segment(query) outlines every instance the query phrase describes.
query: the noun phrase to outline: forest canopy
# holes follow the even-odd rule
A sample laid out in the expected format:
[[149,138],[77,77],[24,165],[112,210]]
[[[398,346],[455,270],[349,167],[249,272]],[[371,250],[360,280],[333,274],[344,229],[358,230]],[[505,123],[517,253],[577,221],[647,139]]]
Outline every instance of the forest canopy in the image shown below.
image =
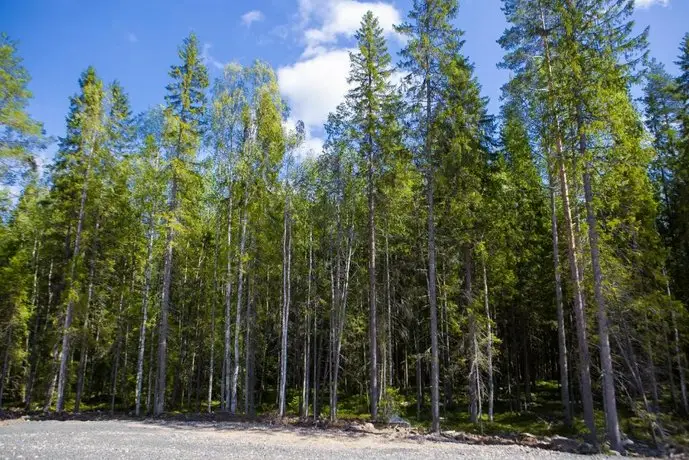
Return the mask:
[[348,94],[326,122],[323,151],[307,156],[305,123],[290,124],[274,69],[265,62],[226,65],[219,78],[210,78],[197,37],[192,33],[179,44],[177,61],[170,66],[164,102],[141,113],[133,113],[126,89],[118,81],[104,82],[92,66],[80,74],[53,160],[42,170],[35,158],[51,141],[28,112],[30,77],[21,60],[21,44],[2,34],[0,41],[0,410],[75,412],[96,410],[158,416],[176,411],[330,419],[364,417],[383,422],[401,417],[437,430],[451,426],[504,429],[506,414],[527,422],[548,416],[550,432],[580,433],[592,444],[622,452],[631,433],[662,443],[669,436],[686,435],[689,404],[686,379],[689,326],[689,32],[679,46],[676,76],[648,55],[648,30],[634,34],[632,0],[502,0],[508,27],[499,40],[511,78],[503,88],[499,113],[491,114],[454,19],[460,12],[457,0],[415,0],[406,20],[394,28],[406,40],[398,56],[390,53],[381,24],[370,10],[362,17],[350,58]]

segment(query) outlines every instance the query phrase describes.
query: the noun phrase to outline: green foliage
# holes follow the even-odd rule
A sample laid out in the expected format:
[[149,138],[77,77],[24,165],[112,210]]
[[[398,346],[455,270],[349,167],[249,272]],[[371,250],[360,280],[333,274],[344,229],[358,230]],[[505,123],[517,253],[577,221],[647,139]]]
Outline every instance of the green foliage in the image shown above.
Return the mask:
[[[622,430],[643,439],[662,429],[681,437],[687,339],[689,191],[687,119],[689,43],[683,41],[677,78],[652,61],[644,77],[643,118],[631,99],[629,87],[637,81],[636,66],[645,55],[645,34],[633,36],[631,3],[618,0],[503,0],[508,27],[500,41],[506,52],[503,64],[514,75],[504,88],[500,113],[492,117],[471,63],[462,53],[462,33],[454,27],[459,5],[453,0],[415,0],[407,21],[396,29],[406,40],[398,67],[408,73],[398,86],[381,25],[372,13],[364,14],[350,58],[349,92],[324,125],[324,151],[313,158],[302,156],[309,127],[291,119],[274,71],[267,63],[229,64],[211,85],[196,35],[187,36],[178,50],[179,61],[170,69],[165,104],[134,116],[121,84],[104,85],[93,68],[84,70],[66,116],[66,130],[46,178],[26,175],[20,196],[0,222],[0,350],[4,401],[32,408],[52,407],[51,393],[64,338],[67,344],[66,408],[128,411],[134,407],[140,363],[142,411],[150,413],[155,395],[158,343],[166,345],[165,403],[170,412],[228,411],[236,368],[238,413],[274,413],[280,380],[284,294],[289,283],[291,312],[286,322],[287,413],[309,416],[367,420],[371,401],[370,294],[375,288],[381,420],[398,415],[424,427],[431,416],[430,233],[435,232],[440,403],[443,427],[490,433],[522,431],[543,435],[583,433],[585,424],[576,417],[572,428],[564,427],[560,396],[554,255],[562,263],[564,327],[571,376],[579,370],[576,328],[571,318],[574,288],[568,266],[564,200],[558,186],[567,185],[581,281],[588,348],[598,341],[591,253],[582,176],[591,172],[594,210]],[[40,126],[26,115],[29,79],[12,41],[0,40],[0,99],[11,101],[0,106],[2,178],[7,184],[22,176],[40,143]],[[600,395],[599,358],[592,352],[593,392]],[[373,249],[377,260],[372,282],[367,269]],[[567,183],[558,184],[555,166],[566,169]],[[598,396],[594,423],[605,424]],[[489,389],[493,389],[494,421],[488,416]],[[73,324],[64,330],[66,311],[73,306]],[[168,316],[166,337],[160,337],[163,312]],[[552,240],[553,216],[558,228],[559,247]]]

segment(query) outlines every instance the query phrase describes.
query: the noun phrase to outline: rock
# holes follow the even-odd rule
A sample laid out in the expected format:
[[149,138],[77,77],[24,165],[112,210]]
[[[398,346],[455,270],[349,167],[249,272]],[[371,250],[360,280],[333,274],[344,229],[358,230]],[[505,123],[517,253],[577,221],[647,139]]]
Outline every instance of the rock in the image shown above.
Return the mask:
[[579,442],[573,439],[557,435],[551,438],[551,444],[553,448],[559,451],[572,453],[576,453],[579,449]]
[[592,445],[588,443],[583,443],[577,448],[578,453],[585,454],[593,454],[598,453],[597,449]]
[[408,428],[411,426],[409,422],[398,415],[396,414],[395,414],[389,417],[388,423],[391,425],[400,426]]
[[613,450],[610,450],[608,453],[608,455],[613,456],[621,456],[621,453],[617,451]]
[[624,447],[628,447],[634,445],[634,441],[628,438],[622,440],[622,444]]

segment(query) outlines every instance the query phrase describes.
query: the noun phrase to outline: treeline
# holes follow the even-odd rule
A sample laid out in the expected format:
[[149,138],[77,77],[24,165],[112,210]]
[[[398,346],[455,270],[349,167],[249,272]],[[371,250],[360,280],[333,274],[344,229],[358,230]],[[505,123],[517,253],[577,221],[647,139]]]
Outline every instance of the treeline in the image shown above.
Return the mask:
[[[417,420],[429,419],[437,432],[441,413],[467,412],[472,422],[492,421],[496,412],[529,412],[537,382],[559,381],[562,423],[570,427],[580,417],[592,442],[606,439],[615,450],[624,450],[618,413],[630,413],[642,420],[658,443],[669,433],[664,420],[689,413],[686,383],[689,289],[689,34],[681,45],[677,78],[647,58],[646,33],[632,35],[632,0],[502,0],[509,25],[500,40],[512,78],[504,87],[500,116],[490,115],[472,66],[462,52],[462,33],[454,27],[457,0],[415,0],[407,21],[396,29],[407,40],[395,65],[381,27],[371,12],[363,17],[351,58],[349,94],[325,124],[326,143],[317,156],[306,155],[303,123],[290,126],[273,69],[268,64],[230,65],[211,83],[194,34],[179,47],[179,62],[171,67],[164,104],[135,116],[120,83],[104,84],[91,67],[81,75],[55,158],[40,178],[31,156],[44,144],[40,125],[26,114],[28,76],[11,40],[2,38],[1,166],[4,183],[21,184],[21,195],[15,203],[5,197],[0,235],[0,407],[63,412],[97,408],[158,415],[171,411],[221,411],[252,416],[265,411],[338,419],[338,397],[363,396],[372,418],[386,419],[399,409],[400,394],[416,400]],[[634,84],[644,84],[643,115],[630,94]],[[596,432],[595,411],[604,412],[605,435]],[[397,85],[394,71],[406,75]]]

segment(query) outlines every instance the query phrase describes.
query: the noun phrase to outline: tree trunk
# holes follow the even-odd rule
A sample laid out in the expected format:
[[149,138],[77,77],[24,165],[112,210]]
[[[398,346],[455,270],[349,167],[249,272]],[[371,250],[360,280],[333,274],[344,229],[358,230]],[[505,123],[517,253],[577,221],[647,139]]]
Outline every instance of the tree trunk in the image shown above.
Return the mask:
[[341,256],[338,256],[337,269],[337,278],[333,283],[336,287],[334,290],[334,320],[331,327],[332,331],[331,372],[331,421],[336,421],[337,417],[338,391],[342,338],[344,328],[347,303],[350,271],[353,252],[353,227],[348,228],[348,234],[344,251],[346,255],[344,261],[339,260]]
[[214,379],[214,360],[215,344],[216,322],[216,301],[218,289],[218,252],[219,230],[219,220],[216,226],[214,252],[213,292],[212,298],[210,302],[211,318],[211,334],[210,341],[209,364],[208,390],[207,393],[207,412],[212,414],[212,402]]
[[111,406],[110,411],[111,415],[114,414],[115,402],[117,390],[117,382],[118,378],[120,357],[122,345],[121,329],[122,327],[120,323],[122,318],[122,313],[124,302],[125,281],[123,276],[122,287],[119,304],[118,314],[116,322],[117,335],[115,356],[114,362],[114,366],[112,374],[111,395]]
[[230,411],[232,415],[235,415],[237,408],[237,387],[240,367],[239,364],[240,346],[241,324],[241,308],[244,273],[243,269],[245,254],[246,234],[248,215],[248,183],[246,183],[244,193],[243,206],[242,226],[240,242],[240,247],[238,277],[237,302],[235,325],[234,350],[234,362],[231,385],[231,394]]
[[463,291],[464,305],[468,319],[468,337],[469,363],[470,369],[468,383],[470,421],[477,424],[479,415],[479,398],[480,372],[477,339],[477,328],[475,315],[473,309],[473,283],[472,279],[473,271],[472,248],[468,244],[463,247],[464,269],[464,293]]
[[370,132],[368,135],[368,156],[367,160],[368,192],[368,232],[369,254],[368,268],[369,282],[369,330],[370,372],[370,399],[371,417],[374,421],[378,416],[378,368],[377,355],[378,351],[377,340],[376,269],[375,215],[374,165],[373,154],[373,144]]
[[[584,413],[584,419],[590,434],[591,441],[597,446],[597,439],[594,418],[590,371],[590,359],[583,302],[583,293],[579,270],[576,236],[574,231],[569,193],[569,189],[560,128],[557,114],[553,113],[553,121],[555,125],[555,144],[561,191],[565,221],[565,231],[567,238],[569,264],[572,281],[572,293],[574,300],[574,309],[576,320],[576,328],[578,343],[581,396]],[[551,101],[550,106],[554,111],[554,106],[552,102],[554,86],[548,41],[544,34],[543,38],[548,76],[548,88]],[[544,31],[546,29],[545,18],[542,13]]]
[[[287,354],[287,348],[288,330],[291,289],[291,223],[289,190],[286,190],[283,229],[283,302],[282,317],[281,340],[280,365],[279,410],[279,416],[284,418],[286,409]],[[289,188],[288,181],[285,187]]]
[[228,187],[229,199],[227,229],[227,248],[225,298],[224,341],[224,352],[222,380],[222,392],[221,403],[225,411],[229,411],[231,395],[230,390],[231,350],[231,309],[232,287],[232,272],[231,268],[232,256],[232,227],[233,203],[232,184]]
[[313,231],[310,227],[309,236],[308,262],[307,297],[305,308],[304,322],[305,336],[304,348],[303,367],[302,400],[301,417],[306,419],[309,415],[309,404],[310,390],[309,386],[310,380],[310,356],[311,348],[310,343],[311,339],[310,328],[310,319],[311,297],[313,270]]
[[135,415],[140,416],[141,397],[143,381],[144,362],[146,329],[148,318],[148,305],[151,285],[152,271],[152,266],[153,242],[154,236],[152,222],[149,227],[149,234],[147,250],[147,255],[144,279],[144,292],[142,298],[142,319],[140,331],[137,366],[135,404]]
[[386,264],[386,292],[387,314],[387,319],[386,323],[387,329],[386,333],[387,345],[388,377],[387,382],[383,382],[383,384],[391,387],[393,386],[393,365],[392,326],[392,309],[391,288],[390,267],[390,263],[388,239],[388,233],[386,233],[385,238]]
[[673,310],[671,317],[673,329],[675,352],[675,356],[679,372],[680,382],[680,391],[684,415],[689,414],[689,404],[687,394],[685,375],[685,370],[682,361],[682,354],[679,332],[677,325],[675,312]]
[[[591,259],[594,277],[594,294],[598,308],[597,310],[599,337],[599,346],[603,384],[603,393],[607,436],[613,450],[620,452],[624,450],[620,434],[616,402],[614,373],[609,338],[609,328],[603,289],[603,278],[600,260],[600,250],[598,244],[598,238],[597,219],[595,215],[590,171],[591,167],[587,165],[584,174],[584,185]],[[583,132],[581,138],[582,147],[580,153],[585,154],[585,141]]]
[[[76,294],[72,295],[68,290],[68,297],[64,321],[58,380],[57,383],[57,395],[56,412],[60,413],[64,411],[65,399],[65,392],[68,382],[68,361],[70,354],[71,324],[72,324],[74,312],[74,298]],[[90,175],[93,151],[88,156],[81,190],[80,205],[78,213],[77,225],[75,238],[74,249],[70,258],[70,275],[69,279],[70,287],[70,292],[73,287],[77,263],[80,256],[82,232],[85,218],[86,204],[88,192],[88,183]]]
[[487,323],[487,332],[488,336],[487,351],[488,383],[488,412],[489,420],[493,423],[494,413],[494,387],[493,364],[493,345],[492,322],[489,305],[487,274],[486,265],[484,259],[483,264],[484,304]]
[[555,181],[550,166],[548,166],[549,187],[551,210],[551,226],[553,253],[553,261],[555,281],[556,301],[558,332],[558,351],[560,379],[561,400],[563,411],[565,427],[572,427],[572,413],[570,404],[569,389],[568,358],[564,312],[560,261],[559,246],[558,223],[555,195]]
[[7,329],[6,336],[2,370],[0,377],[0,413],[2,410],[2,404],[5,387],[5,381],[8,372],[10,360],[10,356],[9,352],[11,347],[12,331],[12,326],[10,325]]
[[174,222],[177,209],[177,178],[173,175],[170,194],[169,205],[169,210],[172,215],[167,224],[167,234],[164,258],[163,279],[162,300],[160,312],[158,336],[158,347],[157,378],[156,390],[154,408],[154,415],[158,416],[165,413],[167,356],[168,317],[170,308],[173,262],[173,246],[175,237]]
[[[77,388],[73,413],[80,413],[80,405],[83,394],[84,386],[85,374],[88,361],[88,352],[89,316],[87,310],[87,315],[82,332],[81,347],[80,357],[78,369],[78,373]],[[89,286],[89,291],[92,291],[92,285]]]
[[250,417],[255,417],[254,390],[254,351],[253,324],[255,324],[255,310],[253,306],[254,298],[254,288],[250,278],[247,280],[246,319],[245,356],[245,363],[246,368],[245,373],[245,408],[246,414]]
[[426,92],[426,122],[425,145],[425,155],[427,163],[426,172],[426,194],[428,209],[428,297],[430,313],[431,357],[431,409],[432,419],[431,430],[436,433],[440,432],[439,397],[439,372],[438,339],[436,282],[436,260],[434,206],[434,164],[432,150],[432,141],[430,133],[432,117],[432,100],[430,76],[427,75],[425,80]]

